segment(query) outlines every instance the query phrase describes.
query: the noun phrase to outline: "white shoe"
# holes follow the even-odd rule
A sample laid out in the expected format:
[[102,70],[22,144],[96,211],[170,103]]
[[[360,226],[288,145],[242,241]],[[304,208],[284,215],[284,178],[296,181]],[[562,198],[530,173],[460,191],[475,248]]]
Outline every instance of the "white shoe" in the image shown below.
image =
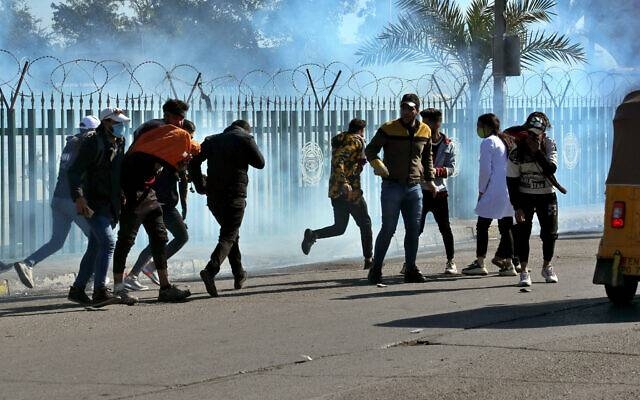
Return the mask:
[[457,275],[458,273],[457,267],[454,261],[447,261],[444,272],[444,274],[451,275]]
[[545,268],[543,266],[541,274],[544,279],[545,279],[546,283],[556,283],[558,282],[558,278],[556,274],[554,273],[553,268],[552,266],[549,266]]
[[142,271],[155,285],[160,286],[160,283],[158,274],[154,264],[150,262],[143,267]]
[[32,267],[28,266],[25,262],[15,262],[14,267],[20,280],[27,288],[34,288],[33,273]]
[[532,284],[530,273],[528,271],[524,271],[520,273],[520,279],[519,286],[522,287],[530,287]]
[[505,261],[504,264],[506,266],[499,271],[499,276],[517,276],[518,274],[512,262],[509,262]]
[[467,275],[481,275],[485,276],[489,274],[484,264],[484,261],[481,265],[476,259],[474,262],[462,270],[462,274]]
[[149,289],[148,286],[142,285],[139,281],[138,277],[136,276],[130,275],[125,277],[123,281],[125,288],[131,291],[144,291]]

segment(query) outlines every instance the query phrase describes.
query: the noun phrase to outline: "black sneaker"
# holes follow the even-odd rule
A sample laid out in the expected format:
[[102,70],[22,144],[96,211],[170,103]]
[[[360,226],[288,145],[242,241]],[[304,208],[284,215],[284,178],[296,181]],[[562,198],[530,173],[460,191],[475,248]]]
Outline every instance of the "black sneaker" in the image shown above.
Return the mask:
[[365,259],[364,264],[364,270],[368,270],[372,268],[373,264],[373,260],[371,259]]
[[370,270],[369,268],[368,279],[369,283],[373,285],[381,284],[382,282],[382,273],[381,268],[371,268]]
[[218,297],[218,294],[214,279],[214,275],[206,269],[204,269],[200,272],[200,276],[204,284],[207,291],[211,297]]
[[105,287],[94,290],[92,298],[92,307],[102,307],[113,304],[119,304],[121,301],[120,297],[114,296],[110,289]]
[[317,239],[315,233],[310,229],[306,229],[304,233],[304,238],[301,246],[302,250],[305,255],[308,255],[313,244],[315,243]]
[[167,302],[172,303],[185,301],[190,295],[191,297],[191,292],[187,289],[180,289],[174,285],[169,286],[171,287],[166,288],[162,288],[159,290],[158,301],[161,302]]
[[425,278],[417,267],[412,267],[414,268],[407,268],[407,270],[405,274],[404,275],[404,282],[407,283],[422,283],[427,282]]
[[240,276],[234,276],[234,288],[235,290],[239,290],[243,288],[244,284],[246,281],[248,276],[247,272],[243,269],[239,275]]
[[83,289],[72,286],[71,285],[68,295],[67,299],[78,304],[85,306],[91,305],[92,302],[90,298],[88,297]]

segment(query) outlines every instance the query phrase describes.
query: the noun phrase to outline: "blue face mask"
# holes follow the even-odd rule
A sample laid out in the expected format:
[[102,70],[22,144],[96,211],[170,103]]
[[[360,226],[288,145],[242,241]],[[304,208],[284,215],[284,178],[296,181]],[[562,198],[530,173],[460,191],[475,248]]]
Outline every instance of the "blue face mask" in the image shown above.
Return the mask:
[[112,135],[118,138],[122,138],[124,135],[125,127],[123,123],[117,123],[119,124],[112,125]]

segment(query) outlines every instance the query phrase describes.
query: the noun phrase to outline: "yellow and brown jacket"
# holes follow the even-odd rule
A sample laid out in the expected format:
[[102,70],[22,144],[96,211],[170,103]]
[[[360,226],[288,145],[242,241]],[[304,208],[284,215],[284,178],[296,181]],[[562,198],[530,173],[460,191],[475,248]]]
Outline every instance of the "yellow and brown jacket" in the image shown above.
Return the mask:
[[[366,147],[365,152],[368,162],[378,159],[380,150],[384,150],[384,157],[383,162],[389,171],[389,175],[385,180],[412,185],[421,183],[423,181],[434,181],[432,156],[430,151],[422,153],[425,146],[431,147],[431,132],[429,127],[421,122],[412,130],[406,128],[399,119],[387,122],[380,127],[371,141]],[[423,155],[429,159],[422,160]]]
[[348,200],[355,201],[362,197],[361,183],[360,178],[366,160],[364,157],[364,139],[355,133],[343,132],[333,137],[331,141],[332,150],[331,169],[331,174],[329,184],[329,197],[333,199],[339,198],[344,196],[342,188],[345,183],[351,185],[352,191]]

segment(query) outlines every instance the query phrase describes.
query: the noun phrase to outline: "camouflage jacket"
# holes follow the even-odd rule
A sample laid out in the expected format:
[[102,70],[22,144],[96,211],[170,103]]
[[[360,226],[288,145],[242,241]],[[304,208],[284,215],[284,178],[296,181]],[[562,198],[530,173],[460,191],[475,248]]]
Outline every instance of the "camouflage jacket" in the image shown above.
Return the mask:
[[331,173],[329,184],[329,197],[333,199],[339,198],[345,196],[342,188],[345,183],[350,185],[353,190],[347,199],[351,201],[357,201],[362,197],[362,193],[360,175],[366,162],[364,154],[364,148],[365,144],[363,138],[353,133],[343,132],[333,137],[331,141],[332,150]]

